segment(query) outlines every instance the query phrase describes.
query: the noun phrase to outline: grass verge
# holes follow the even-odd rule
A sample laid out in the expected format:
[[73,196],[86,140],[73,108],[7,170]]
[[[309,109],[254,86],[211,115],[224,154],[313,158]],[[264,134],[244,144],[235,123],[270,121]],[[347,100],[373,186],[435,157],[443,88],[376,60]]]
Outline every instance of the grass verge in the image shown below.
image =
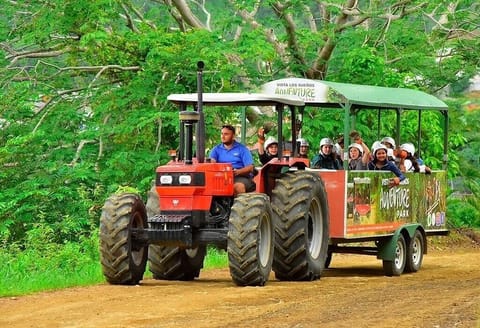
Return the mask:
[[[0,248],[0,297],[9,297],[29,294],[41,291],[54,290],[70,287],[94,285],[105,282],[101,268],[98,250],[98,240],[96,236],[89,239],[85,239],[78,243],[67,243],[62,245],[54,244],[44,244],[35,248],[20,249],[13,246],[6,248]],[[209,246],[204,263],[204,269],[221,268],[227,266],[228,261],[226,252]],[[151,273],[146,269],[145,278],[151,277]]]

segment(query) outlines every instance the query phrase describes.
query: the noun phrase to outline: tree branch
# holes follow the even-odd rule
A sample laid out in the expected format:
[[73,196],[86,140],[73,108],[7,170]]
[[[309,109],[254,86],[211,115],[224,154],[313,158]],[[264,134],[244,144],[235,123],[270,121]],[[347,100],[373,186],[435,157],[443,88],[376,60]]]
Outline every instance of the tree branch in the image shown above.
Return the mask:
[[68,47],[66,47],[60,50],[45,50],[27,51],[19,53],[14,53],[10,56],[7,56],[7,60],[8,59],[12,58],[10,64],[6,67],[8,68],[12,67],[18,60],[27,58],[31,59],[32,58],[40,58],[57,57],[66,53],[72,50],[72,48]]
[[190,0],[194,3],[198,6],[199,6],[202,11],[204,12],[207,17],[205,26],[208,31],[212,31],[210,23],[211,23],[211,15],[207,10],[205,6],[205,0],[202,0],[202,1],[201,5],[198,1],[192,0]]
[[[157,28],[155,24],[154,24],[150,21],[145,19],[141,12],[129,1],[124,1],[122,4],[122,8],[123,8],[127,16],[130,20],[129,23],[131,23],[133,27],[133,21],[128,13],[128,9],[130,9],[140,21],[148,26],[154,30],[157,30]],[[135,27],[134,32],[139,33],[141,32]]]
[[74,167],[77,163],[80,158],[80,154],[85,144],[90,144],[98,142],[95,140],[81,140],[78,146],[74,157],[70,163],[67,165]]
[[[142,68],[139,66],[126,66],[126,67],[118,65],[92,66],[77,66],[59,67],[56,65],[46,62],[42,61],[38,61],[35,67],[37,67],[41,64],[46,66],[50,66],[58,71],[54,73],[41,79],[43,81],[52,79],[64,72],[72,71],[76,71],[96,73],[102,73],[107,70],[111,70],[128,71],[138,71]],[[23,72],[28,75],[26,67],[13,67],[8,70],[20,70],[19,74]],[[32,77],[28,76],[29,77],[18,77],[12,78],[13,81],[17,81],[32,80]],[[95,79],[98,77],[96,75]]]
[[[99,140],[99,149],[96,162],[95,165],[95,171],[98,172],[99,170],[99,162],[100,160],[103,156],[103,147],[104,149],[103,143],[103,139],[100,135]],[[105,126],[109,120],[111,116],[110,112],[109,114],[106,115],[103,121],[103,125]]]
[[[262,1],[258,0],[255,3],[254,9],[250,12],[243,9],[238,11],[238,13],[243,20],[247,23],[254,29],[258,29],[262,28],[266,37],[267,41],[272,44],[275,49],[277,54],[281,57],[284,62],[287,62],[286,57],[285,46],[279,42],[277,38],[273,29],[265,27],[257,21],[254,18]],[[236,4],[231,0],[229,1],[232,5]]]
[[129,14],[127,5],[124,2],[120,4],[124,12],[127,22],[127,27],[129,27],[134,33],[139,34],[140,32],[137,27],[136,27],[130,14]]
[[200,20],[193,14],[185,0],[172,0],[172,3],[178,11],[185,22],[193,28],[206,29],[210,31],[206,26],[202,24]]
[[277,16],[281,19],[283,18],[286,34],[287,32],[287,42],[288,46],[291,50],[294,60],[302,65],[305,65],[306,63],[303,52],[300,47],[295,33],[296,31],[296,26],[293,19],[292,15],[286,12],[287,6],[284,5],[277,1],[277,2],[273,3],[272,6]]

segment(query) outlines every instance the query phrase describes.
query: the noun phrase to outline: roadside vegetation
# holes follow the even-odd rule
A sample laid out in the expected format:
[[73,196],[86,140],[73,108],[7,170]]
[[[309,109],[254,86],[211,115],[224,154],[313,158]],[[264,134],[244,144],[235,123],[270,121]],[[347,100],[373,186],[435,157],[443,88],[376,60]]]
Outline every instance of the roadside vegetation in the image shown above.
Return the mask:
[[[0,278],[0,297],[5,297],[23,295],[41,291],[53,290],[76,286],[86,286],[105,282],[101,269],[98,248],[98,235],[93,235],[89,238],[83,238],[80,242],[59,244],[43,240],[41,244],[36,243],[29,245],[23,250],[19,249],[12,245],[0,249]],[[207,253],[204,264],[204,269],[224,268],[227,264],[227,256],[224,251],[209,247]],[[146,278],[151,277],[148,267],[145,274]]]

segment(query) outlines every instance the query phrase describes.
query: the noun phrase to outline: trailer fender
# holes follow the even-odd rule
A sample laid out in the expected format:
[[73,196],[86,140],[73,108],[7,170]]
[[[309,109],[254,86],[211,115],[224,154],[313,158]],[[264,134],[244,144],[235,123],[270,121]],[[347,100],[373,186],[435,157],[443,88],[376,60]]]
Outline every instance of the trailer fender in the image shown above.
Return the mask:
[[[405,239],[406,245],[409,245],[410,241],[417,230],[421,232],[424,240],[426,240],[426,234],[424,229],[422,225],[417,223],[412,223],[410,224],[406,224],[397,229],[390,238],[383,239],[376,242],[378,250],[377,259],[380,259],[389,261],[393,261],[395,256],[395,250],[399,236],[401,233]],[[424,248],[424,254],[428,253],[427,252],[426,242]]]

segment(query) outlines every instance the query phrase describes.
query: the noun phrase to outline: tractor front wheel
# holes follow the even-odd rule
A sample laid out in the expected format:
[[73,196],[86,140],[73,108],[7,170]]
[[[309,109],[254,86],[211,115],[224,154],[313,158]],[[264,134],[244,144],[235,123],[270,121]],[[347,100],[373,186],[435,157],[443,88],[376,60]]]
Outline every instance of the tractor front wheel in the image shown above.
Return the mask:
[[134,229],[138,231],[147,227],[147,219],[146,210],[143,202],[137,194],[127,193],[113,195],[108,198],[103,207],[100,222],[100,253],[102,269],[104,275],[109,283],[114,284],[122,284],[129,285],[136,284],[143,279],[143,275],[145,271],[148,251],[148,247],[136,240],[132,231]]
[[245,193],[237,196],[232,207],[229,222],[229,226],[227,246],[230,273],[234,282],[239,286],[263,286],[268,280],[272,267],[274,246],[274,229],[272,221],[272,213],[268,195],[257,193]]

